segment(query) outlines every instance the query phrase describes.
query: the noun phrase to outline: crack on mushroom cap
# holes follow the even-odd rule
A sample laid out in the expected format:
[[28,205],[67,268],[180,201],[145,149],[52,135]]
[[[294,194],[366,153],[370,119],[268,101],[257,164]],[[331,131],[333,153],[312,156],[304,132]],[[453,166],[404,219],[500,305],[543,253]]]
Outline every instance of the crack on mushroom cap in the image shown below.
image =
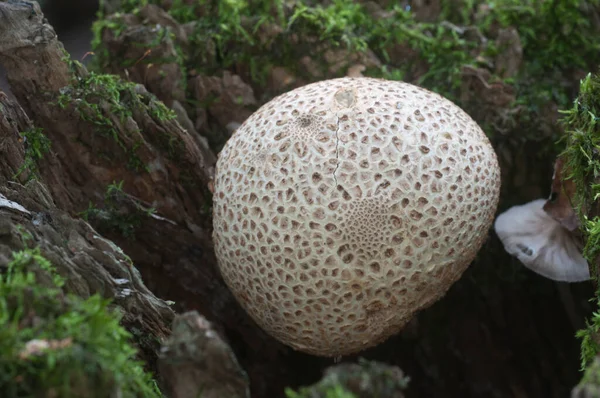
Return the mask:
[[331,356],[353,353],[380,342],[401,329],[414,313],[439,299],[462,274],[482,244],[493,221],[499,194],[499,170],[496,157],[487,137],[467,114],[439,95],[406,83],[366,78],[343,78],[310,84],[277,97],[259,109],[237,130],[219,155],[215,180],[214,209],[214,235],[215,249],[223,278],[243,307],[263,329],[286,344],[312,354]]
[[335,146],[336,160],[336,164],[335,168],[333,172],[333,176],[335,185],[338,186],[338,182],[337,180],[336,173],[339,167],[339,125],[340,127],[339,121],[339,117],[338,115],[336,122],[335,139],[336,141]]
[[[345,109],[346,108],[352,108],[356,103],[356,93],[354,89],[345,87],[335,92],[334,97],[335,105],[339,108]],[[339,167],[339,137],[340,117],[337,113],[335,136],[336,141],[335,145],[336,161],[336,166],[333,172],[333,176],[336,187],[338,185],[336,175],[336,173]]]

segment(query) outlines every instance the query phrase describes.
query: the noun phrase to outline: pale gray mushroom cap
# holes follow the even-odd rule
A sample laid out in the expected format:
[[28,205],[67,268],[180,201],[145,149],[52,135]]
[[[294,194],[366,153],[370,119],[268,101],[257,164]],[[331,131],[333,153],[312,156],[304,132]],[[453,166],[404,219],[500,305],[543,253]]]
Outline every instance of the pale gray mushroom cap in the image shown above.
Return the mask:
[[403,82],[360,77],[332,79],[303,86],[271,100],[245,121],[227,142],[217,161],[214,190],[214,242],[221,274],[240,304],[265,331],[293,348],[316,355],[333,356],[354,353],[374,345],[397,333],[417,311],[440,299],[467,268],[488,235],[496,210],[500,186],[500,172],[495,152],[483,131],[464,111],[442,96]]

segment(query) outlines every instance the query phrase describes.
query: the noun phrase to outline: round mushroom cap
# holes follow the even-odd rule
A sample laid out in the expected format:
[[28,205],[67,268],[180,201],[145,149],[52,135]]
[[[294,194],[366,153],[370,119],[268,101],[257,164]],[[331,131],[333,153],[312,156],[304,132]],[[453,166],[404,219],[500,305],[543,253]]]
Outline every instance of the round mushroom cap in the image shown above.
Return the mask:
[[441,298],[468,267],[487,236],[496,212],[500,186],[500,172],[496,155],[485,133],[463,110],[438,94],[404,82],[361,77],[332,79],[306,85],[277,97],[260,108],[240,126],[219,154],[214,184],[214,244],[222,277],[241,305],[266,332],[295,349],[318,356],[348,355],[378,344],[402,329],[415,313]]

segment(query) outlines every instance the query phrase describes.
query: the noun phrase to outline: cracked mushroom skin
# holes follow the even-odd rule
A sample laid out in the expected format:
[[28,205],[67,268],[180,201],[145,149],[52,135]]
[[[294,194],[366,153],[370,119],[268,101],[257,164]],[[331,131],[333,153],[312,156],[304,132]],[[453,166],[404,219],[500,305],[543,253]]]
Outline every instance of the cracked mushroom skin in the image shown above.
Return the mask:
[[295,349],[318,356],[336,356],[356,353],[381,342],[399,331],[420,310],[440,299],[464,272],[487,237],[497,207],[500,185],[500,172],[496,155],[485,133],[461,108],[439,95],[404,82],[361,77],[346,77],[309,84],[278,96],[258,109],[236,130],[219,155],[216,170],[213,201],[214,244],[222,277],[241,305],[266,332]]

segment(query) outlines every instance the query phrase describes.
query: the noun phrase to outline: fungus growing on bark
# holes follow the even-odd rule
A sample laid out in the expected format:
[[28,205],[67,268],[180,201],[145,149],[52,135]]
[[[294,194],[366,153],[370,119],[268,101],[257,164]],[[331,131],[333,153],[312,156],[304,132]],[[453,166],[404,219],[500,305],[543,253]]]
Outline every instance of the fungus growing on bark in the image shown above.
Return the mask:
[[494,224],[495,231],[507,252],[518,259],[524,266],[545,277],[556,281],[569,282],[579,282],[589,280],[590,276],[588,264],[582,254],[583,245],[583,239],[578,229],[580,225],[572,204],[575,188],[573,181],[563,179],[564,169],[564,159],[560,158],[555,163],[551,194],[548,199],[538,199],[522,205],[514,206],[499,215]]
[[241,305],[265,331],[289,346],[314,355],[333,356],[353,353],[375,345],[398,332],[417,312],[441,298],[466,269],[481,246],[493,221],[499,195],[500,175],[496,155],[483,131],[464,111],[442,96],[403,82],[360,77],[335,79],[309,84],[275,98],[255,112],[235,132],[219,155],[214,182],[214,243],[222,276]]

